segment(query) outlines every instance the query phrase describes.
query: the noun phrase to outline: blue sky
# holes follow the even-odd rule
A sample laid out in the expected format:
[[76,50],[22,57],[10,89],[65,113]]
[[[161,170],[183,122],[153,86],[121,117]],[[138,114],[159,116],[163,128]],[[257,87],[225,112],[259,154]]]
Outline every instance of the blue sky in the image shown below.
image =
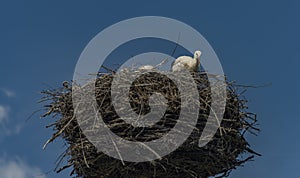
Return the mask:
[[38,174],[42,178],[55,178],[68,177],[68,171],[58,175],[51,172],[57,157],[64,149],[62,141],[56,141],[48,146],[47,150],[42,150],[42,146],[52,133],[51,129],[45,129],[45,125],[50,122],[46,120],[40,120],[38,114],[26,122],[27,117],[34,111],[42,107],[36,102],[41,96],[39,92],[50,87],[57,87],[65,80],[71,80],[76,63],[81,52],[90,40],[99,32],[110,25],[125,19],[140,16],[150,15],[170,17],[188,24],[200,32],[209,42],[215,50],[229,79],[234,80],[241,84],[260,85],[272,82],[271,86],[248,90],[246,96],[250,101],[249,105],[250,110],[258,114],[259,123],[262,130],[258,137],[247,135],[252,147],[263,155],[243,167],[233,171],[230,177],[234,178],[269,177],[279,178],[284,177],[297,177],[300,167],[300,145],[299,138],[300,122],[298,114],[300,108],[299,99],[300,86],[298,76],[299,57],[300,3],[295,0],[284,1],[274,0],[259,1],[261,0],[243,1],[236,0],[218,1],[124,1],[120,2],[111,0],[107,2],[93,1],[84,2],[71,0],[63,1],[20,1],[0,1],[0,131],[0,177],[7,178],[15,177],[28,178]]

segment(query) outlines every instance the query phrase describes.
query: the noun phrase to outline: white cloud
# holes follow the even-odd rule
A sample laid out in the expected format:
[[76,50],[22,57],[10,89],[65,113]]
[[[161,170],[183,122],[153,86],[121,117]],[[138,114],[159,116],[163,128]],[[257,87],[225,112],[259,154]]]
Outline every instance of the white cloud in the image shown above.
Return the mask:
[[6,136],[16,135],[20,133],[23,127],[23,126],[22,124],[18,124],[13,127],[11,125],[8,129],[8,127],[4,125],[2,129],[2,131],[5,137]]
[[0,105],[0,123],[7,119],[8,118],[9,108],[9,107],[4,106]]
[[14,92],[11,90],[9,90],[5,88],[1,88],[1,91],[8,97],[15,97],[16,96],[15,92]]
[[0,138],[3,138],[5,136],[15,135],[20,133],[23,127],[23,126],[20,122],[19,124],[17,123],[13,125],[12,126],[10,119],[9,121],[9,117],[10,107],[6,106],[0,105]]
[[7,178],[46,178],[45,174],[41,171],[41,169],[35,166],[32,166],[22,160],[18,158],[9,160],[4,158],[0,158],[0,177]]

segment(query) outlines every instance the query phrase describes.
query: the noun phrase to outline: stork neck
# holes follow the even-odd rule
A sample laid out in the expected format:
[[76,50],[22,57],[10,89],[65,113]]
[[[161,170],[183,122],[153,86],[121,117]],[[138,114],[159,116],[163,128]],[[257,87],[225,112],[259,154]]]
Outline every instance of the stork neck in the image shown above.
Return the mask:
[[196,66],[199,66],[200,62],[200,59],[198,58],[194,58],[196,61]]

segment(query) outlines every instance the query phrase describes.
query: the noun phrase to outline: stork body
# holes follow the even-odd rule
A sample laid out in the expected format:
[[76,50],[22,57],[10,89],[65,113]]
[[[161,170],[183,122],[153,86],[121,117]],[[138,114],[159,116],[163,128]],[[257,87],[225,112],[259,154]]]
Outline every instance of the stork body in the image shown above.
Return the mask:
[[173,72],[181,71],[186,69],[190,71],[191,72],[195,72],[199,70],[200,62],[201,51],[195,51],[194,56],[193,58],[189,56],[181,56],[179,57],[173,62],[171,70]]

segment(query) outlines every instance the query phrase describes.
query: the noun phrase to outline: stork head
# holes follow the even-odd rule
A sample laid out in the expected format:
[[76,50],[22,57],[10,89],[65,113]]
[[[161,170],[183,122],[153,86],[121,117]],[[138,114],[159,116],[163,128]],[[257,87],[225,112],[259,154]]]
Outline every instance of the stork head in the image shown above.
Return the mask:
[[195,51],[194,55],[194,59],[198,59],[199,60],[202,53],[200,53],[202,52],[198,50],[196,51]]

